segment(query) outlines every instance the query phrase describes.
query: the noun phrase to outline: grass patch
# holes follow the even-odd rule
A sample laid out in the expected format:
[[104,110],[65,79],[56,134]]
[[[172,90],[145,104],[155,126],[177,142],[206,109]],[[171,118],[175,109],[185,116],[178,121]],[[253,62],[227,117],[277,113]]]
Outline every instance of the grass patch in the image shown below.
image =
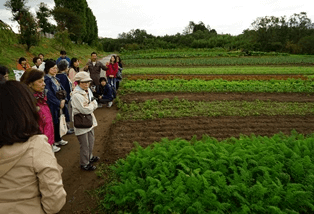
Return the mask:
[[[33,62],[32,61],[33,57],[39,55],[37,54],[42,53],[45,55],[45,59],[51,58],[56,60],[60,55],[60,50],[56,48],[55,44],[53,39],[42,38],[38,46],[33,46],[28,53],[25,46],[20,44],[2,45],[0,53],[1,53],[0,58],[0,64],[5,66],[9,68],[10,72],[10,79],[14,78],[14,74],[13,74],[12,70],[16,69],[18,62],[19,57],[25,57],[30,65],[33,66]],[[108,53],[101,51],[97,52],[96,48],[91,47],[87,45],[81,45],[73,44],[71,50],[66,50],[69,58],[77,57],[80,61],[80,67],[84,66],[90,58],[90,54],[94,51],[98,53],[98,57],[101,58],[108,55]]]

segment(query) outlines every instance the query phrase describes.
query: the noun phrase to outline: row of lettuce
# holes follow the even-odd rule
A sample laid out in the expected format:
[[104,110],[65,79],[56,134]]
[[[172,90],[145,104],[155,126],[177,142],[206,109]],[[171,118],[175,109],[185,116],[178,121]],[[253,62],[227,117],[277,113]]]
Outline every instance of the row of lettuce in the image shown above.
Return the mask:
[[314,93],[314,81],[310,80],[291,79],[283,80],[272,80],[266,81],[252,80],[234,81],[230,81],[219,79],[209,81],[196,79],[189,80],[181,79],[167,80],[155,79],[153,80],[145,80],[127,81],[123,82],[123,88],[121,91],[122,94],[128,93],[143,92],[242,92],[265,92],[269,93],[278,92],[285,92]]
[[129,76],[141,74],[139,75],[158,75],[162,74],[181,75],[236,75],[234,74],[243,75],[314,75],[314,66],[217,66],[215,67],[209,66],[205,67],[144,67],[128,68],[123,70],[123,74]]
[[291,56],[274,56],[252,57],[215,57],[193,58],[168,58],[160,59],[162,58],[150,59],[141,58],[139,59],[128,59],[124,60],[125,65],[129,67],[140,67],[155,66],[159,67],[166,66],[220,66],[225,65],[223,66],[240,65],[252,65],[250,66],[259,65],[313,65],[314,61],[314,56],[310,55],[305,55],[301,56],[299,55],[293,55]]
[[134,101],[131,103],[124,103],[119,99],[117,104],[120,109],[119,113],[117,115],[116,120],[141,120],[163,118],[170,118],[193,117],[199,116],[200,117],[235,116],[259,116],[264,115],[264,116],[287,115],[314,115],[314,102],[288,102],[266,101],[257,100],[253,101],[242,101],[238,100],[230,101],[191,101],[184,99],[179,100],[176,96],[174,99],[170,99],[166,98],[160,101],[153,99],[138,103]]

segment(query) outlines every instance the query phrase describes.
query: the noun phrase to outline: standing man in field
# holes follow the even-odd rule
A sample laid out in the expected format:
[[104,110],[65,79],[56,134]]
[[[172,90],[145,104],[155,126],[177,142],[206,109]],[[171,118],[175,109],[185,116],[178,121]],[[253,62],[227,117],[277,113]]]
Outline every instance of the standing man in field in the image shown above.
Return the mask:
[[91,61],[88,62],[84,68],[84,71],[88,71],[90,72],[90,76],[92,80],[92,81],[91,85],[94,86],[101,84],[99,82],[101,69],[105,70],[105,72],[108,68],[104,65],[101,62],[97,61],[97,54],[96,52],[92,52],[91,55]]

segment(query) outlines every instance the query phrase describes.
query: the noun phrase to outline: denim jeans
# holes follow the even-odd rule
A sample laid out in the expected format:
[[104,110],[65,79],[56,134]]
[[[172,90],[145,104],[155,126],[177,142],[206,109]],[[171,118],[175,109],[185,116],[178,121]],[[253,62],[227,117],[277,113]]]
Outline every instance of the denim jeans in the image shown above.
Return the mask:
[[108,77],[108,84],[109,84],[114,87],[115,90],[116,88],[116,78],[112,78]]

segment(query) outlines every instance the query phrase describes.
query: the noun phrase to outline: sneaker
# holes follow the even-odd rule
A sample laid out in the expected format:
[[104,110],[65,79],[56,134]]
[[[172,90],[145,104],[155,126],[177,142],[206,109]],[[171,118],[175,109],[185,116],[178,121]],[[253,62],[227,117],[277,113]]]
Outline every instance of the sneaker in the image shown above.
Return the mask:
[[81,169],[87,171],[92,171],[96,169],[96,166],[94,166],[90,164],[87,165],[83,166],[85,165],[81,165]]
[[67,134],[73,134],[74,133],[74,129],[73,128],[69,128],[71,129],[68,129]]
[[55,142],[55,145],[59,145],[63,146],[69,143],[67,142],[69,141],[65,141],[62,139],[61,141],[57,142]]
[[52,144],[52,151],[55,153],[61,150],[62,149],[58,147],[54,144]]
[[90,160],[90,163],[93,163],[98,161],[101,159],[97,156],[93,156]]
[[98,105],[98,109],[99,108],[103,107],[102,104],[99,103]]
[[108,103],[107,107],[110,108],[112,106],[113,102],[112,101]]

